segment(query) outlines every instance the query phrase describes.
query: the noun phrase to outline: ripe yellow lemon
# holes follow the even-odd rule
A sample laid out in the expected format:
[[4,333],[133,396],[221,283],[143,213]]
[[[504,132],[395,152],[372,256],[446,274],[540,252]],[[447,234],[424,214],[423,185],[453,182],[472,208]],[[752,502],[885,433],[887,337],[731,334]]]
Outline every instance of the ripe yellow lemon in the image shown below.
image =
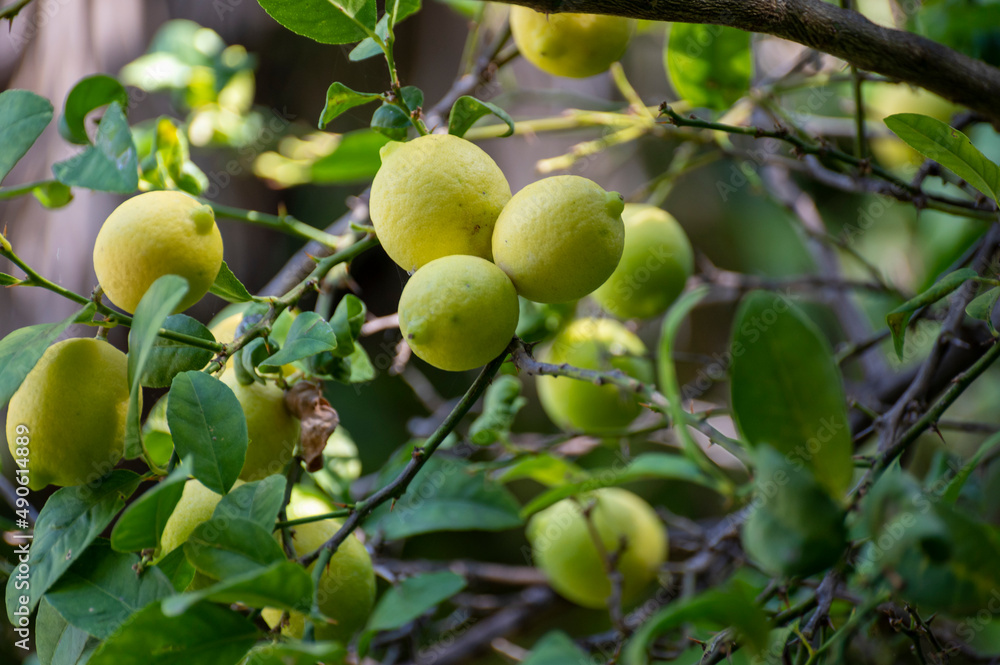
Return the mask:
[[249,442],[245,462],[239,477],[246,481],[258,480],[283,471],[292,458],[300,436],[300,421],[289,412],[285,404],[284,391],[272,382],[262,384],[257,382],[246,385],[240,384],[233,369],[228,369],[221,375],[221,380],[230,387],[240,403],[246,417]]
[[621,318],[649,318],[664,313],[681,293],[694,268],[693,250],[683,228],[669,213],[657,207],[648,205],[626,204],[622,217],[625,229],[624,249],[621,260],[609,279],[591,295],[606,312]]
[[399,301],[399,322],[401,332],[414,353],[429,364],[444,370],[461,371],[482,366],[503,352],[511,340],[517,327],[519,312],[518,298],[513,285],[504,272],[488,261],[475,256],[453,255],[436,259],[418,270],[405,285]]
[[510,278],[519,294],[530,300],[546,303],[562,303],[578,299],[592,292],[608,279],[621,259],[624,241],[624,228],[621,216],[624,204],[619,193],[606,191],[592,181],[582,177],[569,175],[544,178],[520,190],[504,208],[497,221],[492,244],[494,261]]
[[[189,479],[184,486],[181,497],[167,521],[161,536],[159,552],[162,556],[183,545],[196,527],[212,518],[215,509],[223,497],[206,487],[196,479]],[[242,485],[243,481],[238,479],[234,484],[233,489]]]
[[28,472],[28,487],[37,491],[51,484],[63,486],[78,485],[94,481],[109,473],[123,456],[126,418],[129,396],[126,355],[105,341],[90,338],[64,340],[49,347],[9,401],[5,435],[14,460],[25,459]]
[[[622,600],[626,604],[636,599],[656,576],[667,555],[667,533],[652,507],[637,495],[619,488],[604,488],[574,499],[566,499],[532,516],[526,530],[536,566],[544,572],[553,588],[564,597],[582,606],[596,609],[605,607],[612,588],[607,572],[606,556],[618,552],[624,538],[625,548],[618,554],[616,570],[622,574]],[[596,543],[584,512],[588,507],[590,521],[601,541],[604,557]]]
[[[366,623],[374,604],[376,591],[375,578],[371,560],[363,544],[352,534],[338,548],[321,577],[316,593],[320,611],[336,623],[316,626],[315,638],[346,641]],[[302,556],[318,549],[337,532],[341,525],[338,520],[329,519],[293,526],[293,543],[296,554]],[[286,514],[292,520],[332,512],[334,508],[325,497],[309,493],[296,485],[293,490]],[[283,627],[282,632],[293,637],[302,637],[306,617],[301,613],[291,612],[287,626]],[[264,608],[262,618],[273,628],[279,623],[282,612],[274,608]]]
[[382,164],[372,183],[370,201],[370,213],[379,241],[391,259],[408,272],[412,272],[434,259],[453,254],[466,254],[491,259],[491,239],[496,219],[511,196],[510,188],[500,168],[484,151],[469,141],[451,135],[431,134],[404,143],[392,142],[381,148]]
[[[569,377],[555,376],[537,376],[537,387],[539,398],[544,411],[555,424],[566,430],[600,433],[620,430],[630,424],[643,410],[636,395],[614,385],[599,385]],[[641,340],[618,322],[610,319],[588,319],[575,320],[556,336],[551,344],[538,354],[542,361],[557,364],[565,363],[578,368],[603,371],[620,370],[632,377],[645,382],[652,381],[652,368],[644,356],[646,350]]]
[[578,78],[589,77],[605,71],[624,55],[634,29],[634,20],[614,16],[566,13],[544,14],[524,6],[512,6],[510,16],[512,35],[522,55],[539,69],[560,76]]
[[184,193],[173,191],[156,191],[140,194],[126,201],[113,211],[101,228],[94,247],[94,267],[99,283],[112,303],[128,312],[133,312],[150,285],[166,273],[178,275],[188,280],[189,292],[174,311],[179,312],[191,306],[206,294],[217,276],[223,257],[223,243],[211,208]]

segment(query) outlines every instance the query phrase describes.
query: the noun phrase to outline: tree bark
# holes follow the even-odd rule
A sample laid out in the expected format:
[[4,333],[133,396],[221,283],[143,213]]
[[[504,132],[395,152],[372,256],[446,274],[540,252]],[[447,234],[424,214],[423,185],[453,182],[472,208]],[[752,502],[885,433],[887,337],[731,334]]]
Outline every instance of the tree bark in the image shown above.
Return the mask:
[[[721,25],[780,37],[838,57],[857,67],[921,87],[982,114],[1000,129],[1000,70],[935,42],[911,33],[876,25],[860,14],[821,0],[500,0],[506,3],[524,5],[545,13],[571,12],[616,15],[650,20]],[[711,45],[698,44],[702,49]]]

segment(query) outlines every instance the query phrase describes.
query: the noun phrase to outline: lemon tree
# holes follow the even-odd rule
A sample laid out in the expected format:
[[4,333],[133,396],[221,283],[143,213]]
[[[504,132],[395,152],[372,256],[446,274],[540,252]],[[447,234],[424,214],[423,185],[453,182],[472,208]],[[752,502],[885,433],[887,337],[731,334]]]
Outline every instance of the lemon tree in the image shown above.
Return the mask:
[[513,37],[522,55],[538,68],[555,75],[576,78],[589,77],[605,71],[624,55],[635,27],[634,21],[621,17],[591,14],[568,13],[550,14],[542,13],[523,6],[512,6],[510,14],[510,24]]
[[590,293],[606,281],[619,263],[624,245],[624,228],[621,216],[624,204],[618,192],[607,192],[591,180],[577,176],[555,176],[540,180],[519,191],[504,208],[497,222],[492,241],[493,256],[496,263],[510,278],[520,295],[537,302],[560,303],[578,299]]
[[[11,454],[15,456],[18,441],[30,441],[27,478],[32,489],[41,489],[50,484],[69,486],[95,481],[108,474],[124,454],[125,421],[129,395],[126,355],[107,342],[94,339],[68,339],[50,346],[10,400],[7,413],[6,435]],[[27,428],[28,438],[18,431],[19,426]]]
[[189,291],[174,310],[180,312],[204,297],[215,280],[221,265],[223,253],[222,240],[211,207],[181,192],[162,191],[144,193],[130,199],[115,209],[102,226],[94,247],[94,268],[103,291],[114,304],[129,312],[134,312],[141,298],[156,279],[166,274],[176,274],[187,280]]
[[490,259],[493,230],[498,216],[512,195],[505,176],[496,164],[481,148],[466,140],[447,134],[432,134],[404,143],[391,142],[381,149],[382,164],[372,183],[370,210],[372,222],[382,246],[392,259],[409,273],[437,258],[453,254],[464,254]]
[[436,260],[419,269],[406,284],[399,300],[399,326],[404,339],[417,356],[438,368],[454,371],[472,369],[486,364],[506,348],[516,330],[519,313],[517,294],[511,281],[498,267],[483,258],[453,254]]

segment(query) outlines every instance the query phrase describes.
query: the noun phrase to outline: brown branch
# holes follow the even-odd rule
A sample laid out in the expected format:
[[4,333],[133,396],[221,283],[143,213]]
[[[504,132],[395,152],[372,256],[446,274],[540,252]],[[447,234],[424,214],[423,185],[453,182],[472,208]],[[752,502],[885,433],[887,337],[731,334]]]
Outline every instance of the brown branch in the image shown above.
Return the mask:
[[979,112],[1000,127],[1000,70],[918,35],[876,25],[860,14],[819,0],[504,0],[509,3],[528,6],[546,13],[570,12],[618,15],[650,20],[721,25],[780,37],[841,58],[853,66],[923,87],[945,98]]

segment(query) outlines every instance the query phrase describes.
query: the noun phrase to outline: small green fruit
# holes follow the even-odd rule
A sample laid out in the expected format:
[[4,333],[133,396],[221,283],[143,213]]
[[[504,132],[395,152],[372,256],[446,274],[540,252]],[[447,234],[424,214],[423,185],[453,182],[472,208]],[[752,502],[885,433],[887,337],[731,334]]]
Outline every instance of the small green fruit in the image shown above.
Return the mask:
[[555,75],[576,78],[589,77],[605,71],[624,55],[634,29],[635,21],[626,18],[602,15],[570,13],[544,14],[524,6],[515,6],[511,8],[510,21],[512,35],[522,55],[538,68]]

